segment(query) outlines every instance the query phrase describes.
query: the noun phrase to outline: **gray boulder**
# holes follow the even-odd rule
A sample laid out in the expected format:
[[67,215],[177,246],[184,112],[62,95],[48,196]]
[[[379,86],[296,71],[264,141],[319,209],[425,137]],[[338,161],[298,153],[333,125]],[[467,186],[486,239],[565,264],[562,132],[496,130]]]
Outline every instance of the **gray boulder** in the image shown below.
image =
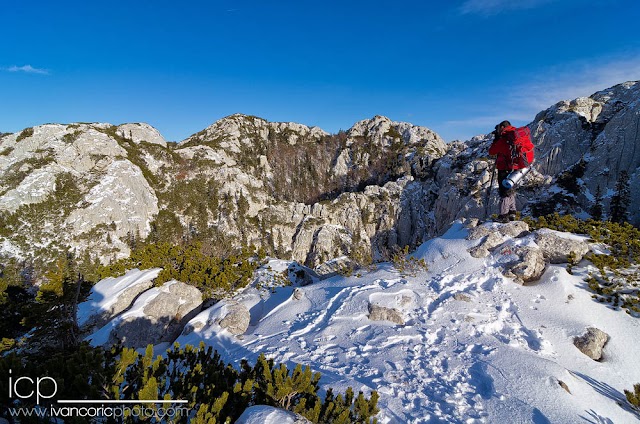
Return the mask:
[[569,261],[568,256],[572,251],[575,256],[575,261],[578,263],[589,250],[587,243],[579,240],[565,238],[551,231],[546,231],[540,230],[536,232],[535,241],[542,251],[545,257],[549,262],[554,264],[565,263]]
[[518,259],[508,264],[504,273],[506,277],[511,278],[518,284],[523,284],[536,281],[540,279],[544,272],[546,267],[546,263],[542,251],[536,248],[525,246],[518,246],[514,248],[514,252],[518,257]]
[[404,318],[401,312],[396,309],[384,307],[379,305],[370,303],[369,306],[369,314],[368,318],[373,321],[389,321],[396,324],[401,325],[405,324]]
[[574,345],[583,353],[592,359],[598,361],[602,359],[604,346],[609,341],[609,335],[595,327],[587,328],[586,333],[581,336],[575,337],[573,341]]
[[490,250],[503,243],[504,239],[500,234],[495,232],[492,232],[487,235],[481,243],[469,250],[470,255],[475,258],[483,258],[489,256]]
[[250,313],[245,305],[234,300],[224,300],[226,303],[225,307],[226,313],[222,319],[218,323],[220,326],[235,335],[239,335],[245,333],[250,323]]
[[504,236],[509,237],[516,238],[521,236],[529,231],[529,227],[527,223],[523,221],[513,221],[506,223],[502,224],[498,227],[498,231]]
[[164,342],[172,342],[178,337],[184,326],[194,315],[198,313],[202,304],[202,293],[196,288],[184,283],[172,280],[159,287],[153,288],[141,294],[133,305],[131,309],[112,320],[95,333],[88,337],[94,346],[114,344],[120,339],[124,346],[137,348]]

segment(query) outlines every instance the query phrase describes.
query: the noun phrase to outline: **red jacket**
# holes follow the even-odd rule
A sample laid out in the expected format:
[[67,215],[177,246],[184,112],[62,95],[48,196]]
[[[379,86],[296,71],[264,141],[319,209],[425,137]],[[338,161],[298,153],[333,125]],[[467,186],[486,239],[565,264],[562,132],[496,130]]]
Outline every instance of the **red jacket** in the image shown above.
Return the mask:
[[526,168],[533,159],[532,154],[534,146],[529,140],[527,143],[531,145],[522,146],[523,152],[531,152],[531,154],[527,154],[526,157],[519,157],[513,158],[511,148],[515,140],[515,127],[509,126],[504,128],[499,136],[492,144],[489,149],[489,155],[497,155],[496,162],[496,168],[499,170],[506,170],[508,171]]

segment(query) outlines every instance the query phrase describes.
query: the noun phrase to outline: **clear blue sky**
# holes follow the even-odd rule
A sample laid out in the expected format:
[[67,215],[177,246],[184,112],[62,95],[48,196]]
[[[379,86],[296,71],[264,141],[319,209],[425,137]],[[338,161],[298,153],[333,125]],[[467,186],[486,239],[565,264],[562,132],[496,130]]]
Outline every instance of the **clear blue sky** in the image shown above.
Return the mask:
[[256,0],[166,1],[162,0],[60,1],[0,0],[0,132],[13,132],[42,123],[101,122],[146,122],[156,127],[169,140],[179,141],[233,112],[256,115],[272,121],[293,121],[334,132],[351,127],[356,121],[379,115],[432,128],[448,141],[491,131],[496,123],[506,118],[521,125],[532,121],[536,113],[560,100],[583,96],[623,81],[640,79],[640,0],[587,0],[325,1],[276,1]]

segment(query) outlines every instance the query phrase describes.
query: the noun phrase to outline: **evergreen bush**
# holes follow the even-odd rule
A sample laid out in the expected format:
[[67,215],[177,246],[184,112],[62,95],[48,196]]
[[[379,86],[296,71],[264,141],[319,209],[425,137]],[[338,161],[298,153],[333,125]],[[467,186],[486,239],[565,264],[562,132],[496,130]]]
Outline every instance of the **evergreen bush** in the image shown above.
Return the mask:
[[[593,297],[596,301],[609,304],[614,308],[621,308],[634,317],[640,317],[640,230],[627,223],[622,224],[609,221],[581,220],[569,215],[562,215],[555,213],[537,219],[525,218],[531,230],[545,227],[559,231],[589,235],[592,241],[606,245],[610,250],[609,254],[599,254],[591,253],[585,256],[598,270],[600,274],[589,273],[585,280],[590,290],[594,292]],[[574,264],[570,264],[567,269],[572,270]]]

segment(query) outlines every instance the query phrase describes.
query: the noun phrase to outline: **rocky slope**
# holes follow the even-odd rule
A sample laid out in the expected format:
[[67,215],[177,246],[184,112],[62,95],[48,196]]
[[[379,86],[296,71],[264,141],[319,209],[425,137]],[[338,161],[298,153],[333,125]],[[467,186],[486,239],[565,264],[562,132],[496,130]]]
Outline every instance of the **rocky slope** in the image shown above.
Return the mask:
[[[151,235],[154,239],[176,241],[195,233],[207,235],[222,253],[238,245],[252,243],[279,257],[293,259],[312,267],[344,254],[362,262],[384,258],[394,246],[415,245],[443,232],[455,218],[482,217],[495,209],[496,195],[485,205],[492,164],[487,154],[489,136],[447,144],[431,130],[379,116],[356,123],[349,131],[333,135],[295,123],[271,123],[256,117],[232,114],[176,145],[166,142],[155,129],[145,124],[93,124],[43,125],[0,137],[0,256],[50,258],[65,250],[87,251],[104,262],[127,255],[134,240]],[[517,199],[520,207],[533,214],[557,211],[587,215],[599,189],[606,212],[621,172],[628,171],[631,196],[629,219],[640,224],[640,191],[638,187],[640,108],[640,84],[627,82],[589,97],[561,102],[538,114],[530,125],[538,158]]]

